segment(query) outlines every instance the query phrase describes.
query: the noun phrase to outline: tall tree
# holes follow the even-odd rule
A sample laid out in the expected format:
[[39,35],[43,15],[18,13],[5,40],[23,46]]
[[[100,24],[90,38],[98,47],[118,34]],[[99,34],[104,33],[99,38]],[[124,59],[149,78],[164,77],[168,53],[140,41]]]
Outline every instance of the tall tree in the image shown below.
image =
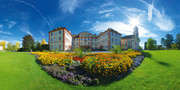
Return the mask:
[[165,43],[166,48],[169,48],[167,49],[171,48],[171,44],[173,44],[174,38],[172,34],[166,34],[166,38]]
[[36,41],[35,45],[35,49],[41,51],[41,43],[37,41]]
[[6,46],[6,41],[2,41],[1,43],[0,41],[0,46],[4,47],[3,48],[4,51]]
[[16,41],[14,50],[17,51],[20,47],[20,43],[18,41],[17,43]]
[[7,44],[7,51],[11,51],[12,49],[12,45],[9,41]]
[[149,38],[146,45],[146,48],[150,50],[155,50],[156,49],[156,45],[157,43],[155,42],[157,41],[151,38]]
[[161,45],[164,46],[165,46],[165,38],[161,38]]
[[179,32],[176,36],[175,42],[177,46],[178,49],[180,49],[180,34]]
[[31,35],[27,35],[23,37],[23,50],[28,51],[34,50],[34,40],[32,36]]
[[41,45],[46,44],[48,43],[44,40],[46,39],[42,39],[41,41]]

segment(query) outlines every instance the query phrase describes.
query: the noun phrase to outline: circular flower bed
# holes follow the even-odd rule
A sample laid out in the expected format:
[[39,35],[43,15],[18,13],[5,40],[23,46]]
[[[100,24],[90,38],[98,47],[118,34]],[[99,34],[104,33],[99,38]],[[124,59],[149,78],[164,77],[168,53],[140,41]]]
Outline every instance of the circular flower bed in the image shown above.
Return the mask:
[[142,54],[141,52],[129,52],[123,51],[122,54],[104,53],[92,53],[85,56],[86,57],[82,59],[84,60],[77,61],[79,60],[73,60],[74,56],[75,57],[73,53],[58,53],[58,54],[47,52],[32,52],[32,54],[35,54],[37,59],[37,61],[42,68],[44,70],[51,75],[56,78],[64,82],[69,83],[76,85],[82,85],[87,86],[105,84],[106,82],[106,84],[119,79],[125,76],[129,73],[132,72],[133,61],[134,60],[130,59],[139,56],[143,55]]

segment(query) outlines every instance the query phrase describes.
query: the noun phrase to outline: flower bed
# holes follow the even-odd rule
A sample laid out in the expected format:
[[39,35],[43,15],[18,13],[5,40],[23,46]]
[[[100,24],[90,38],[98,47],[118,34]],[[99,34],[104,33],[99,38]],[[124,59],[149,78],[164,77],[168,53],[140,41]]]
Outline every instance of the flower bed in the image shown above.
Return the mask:
[[30,54],[35,54],[38,62],[40,62],[40,64],[43,70],[44,70],[54,77],[64,82],[69,83],[76,85],[83,85],[88,86],[101,84],[114,81],[125,76],[129,73],[130,73],[130,69],[132,69],[133,61],[134,60],[130,59],[139,56],[143,55],[142,54],[141,52],[127,51],[123,51],[122,54],[104,53],[92,53],[88,54],[82,59],[78,61],[79,60],[72,60],[76,58],[75,57],[74,53],[59,53],[57,54],[49,52],[33,52]]
[[82,66],[84,70],[85,68],[85,70],[90,72],[92,74],[96,74],[104,76],[116,76],[127,71],[127,68],[130,68],[133,61],[132,62],[131,58],[126,55],[115,54],[111,54],[106,53],[102,54],[101,54],[93,56],[86,57],[84,61],[83,59]]

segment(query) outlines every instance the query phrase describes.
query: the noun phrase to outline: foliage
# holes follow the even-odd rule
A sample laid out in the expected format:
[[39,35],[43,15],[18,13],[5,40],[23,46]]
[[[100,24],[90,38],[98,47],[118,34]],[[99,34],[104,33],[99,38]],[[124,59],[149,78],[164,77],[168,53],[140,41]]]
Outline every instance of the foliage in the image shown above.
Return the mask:
[[41,41],[41,45],[47,44],[48,43],[44,40],[46,39],[42,39]]
[[147,49],[151,50],[155,50],[156,49],[156,45],[157,43],[155,42],[157,41],[151,38],[149,38],[146,45]]
[[165,39],[163,38],[161,38],[161,45],[163,46],[167,45],[165,43]]
[[178,49],[180,49],[180,34],[179,32],[176,36],[175,41],[176,44]]
[[80,58],[84,58],[84,56],[85,56],[92,51],[89,50],[91,49],[85,50],[85,48],[76,48],[73,50],[77,53],[74,54]]
[[41,51],[42,49],[40,42],[36,41],[35,46],[35,50],[37,51]]
[[20,47],[20,43],[18,42],[16,42],[15,45],[14,50],[17,51]]
[[113,48],[109,51],[111,51],[115,54],[120,54],[122,51],[121,47],[119,46],[121,45],[115,46],[117,45],[113,45]]
[[171,44],[173,44],[174,38],[172,34],[166,34],[166,38],[165,43],[166,48],[170,49],[171,48]]
[[6,41],[2,41],[1,43],[0,41],[0,46],[4,47],[3,48],[4,51],[6,47]]
[[34,42],[34,40],[32,36],[31,35],[27,35],[23,37],[23,44],[22,42],[23,46],[22,44],[24,51],[30,51],[35,49]]
[[9,41],[7,44],[7,51],[11,51],[12,49],[12,45]]
[[177,49],[177,44],[175,43],[171,45],[172,49]]

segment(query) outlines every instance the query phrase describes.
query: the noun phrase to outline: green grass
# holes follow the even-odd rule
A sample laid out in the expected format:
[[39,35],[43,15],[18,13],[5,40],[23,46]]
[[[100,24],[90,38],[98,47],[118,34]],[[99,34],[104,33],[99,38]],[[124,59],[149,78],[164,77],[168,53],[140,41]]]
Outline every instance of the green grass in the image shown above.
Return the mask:
[[141,65],[132,73],[123,79],[119,81],[116,81],[108,85],[96,86],[91,87],[77,86],[69,84],[64,83],[58,80],[53,78],[41,69],[35,61],[35,57],[26,53],[2,52],[0,52],[0,90],[8,89],[12,90],[17,89],[23,90],[30,89],[30,90],[39,89],[43,90],[46,89],[50,89],[54,90],[61,89],[65,90],[78,89],[90,89],[88,90],[95,89],[100,90],[105,89],[103,90],[109,89],[107,90],[121,89],[125,90],[134,89],[140,90],[145,89],[158,89],[162,90],[166,89],[171,90],[175,90],[180,89],[180,51],[176,50],[171,50],[167,51],[163,50],[164,51],[144,51],[144,54],[147,56]]

